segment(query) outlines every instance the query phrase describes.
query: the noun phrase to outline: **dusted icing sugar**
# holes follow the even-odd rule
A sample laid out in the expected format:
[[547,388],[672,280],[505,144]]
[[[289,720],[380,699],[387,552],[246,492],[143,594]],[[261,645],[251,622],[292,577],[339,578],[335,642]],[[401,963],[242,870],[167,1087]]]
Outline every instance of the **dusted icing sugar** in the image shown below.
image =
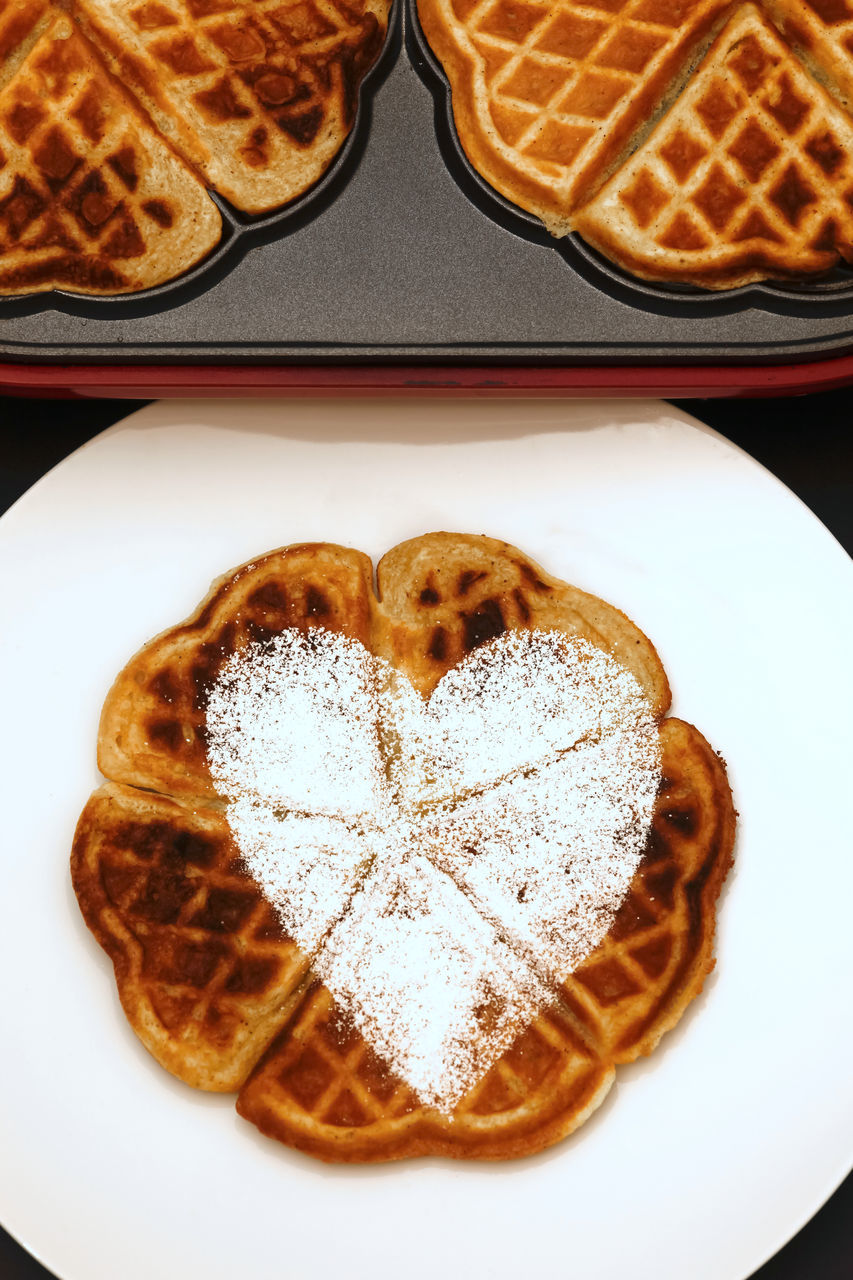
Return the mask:
[[427,702],[400,673],[356,641],[328,631],[292,631],[232,655],[213,687],[207,709],[208,754],[213,779],[227,801],[228,820],[247,865],[337,1001],[372,1046],[426,1103],[447,1111],[468,1091],[607,932],[642,856],[659,780],[659,746],[655,719],[634,677],[610,656],[580,638],[544,631],[510,632],[478,649],[442,678]]

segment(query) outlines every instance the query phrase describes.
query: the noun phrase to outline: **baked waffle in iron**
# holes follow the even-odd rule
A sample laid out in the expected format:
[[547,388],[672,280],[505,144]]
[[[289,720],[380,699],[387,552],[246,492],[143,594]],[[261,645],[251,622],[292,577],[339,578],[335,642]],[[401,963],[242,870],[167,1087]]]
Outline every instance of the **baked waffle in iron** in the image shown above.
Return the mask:
[[221,241],[221,217],[206,188],[216,190],[240,210],[259,214],[286,205],[315,185],[340,149],[353,124],[361,80],[378,55],[385,37],[390,0],[359,0],[346,5],[317,0],[91,0],[62,9],[43,0],[0,0],[0,293],[29,293],[58,287],[93,295],[135,292],[179,276],[205,257]]
[[853,90],[852,24],[836,6],[790,0],[769,0],[764,9],[709,0],[560,0],[546,5],[534,0],[417,0],[421,24],[451,83],[457,134],[474,167],[508,199],[539,217],[556,236],[573,230],[630,273],[653,280],[723,289],[762,279],[796,279],[827,272],[840,262],[853,262],[853,178],[850,167]]
[[16,45],[0,84],[0,293],[30,293],[61,287],[83,293],[125,293],[153,286],[189,269],[218,242],[221,232],[220,214],[196,175],[171,152],[118,83],[106,73],[88,42],[75,30],[69,15],[43,3],[14,4],[10,1],[1,14],[3,46]]
[[[143,1043],[167,1069],[196,1087],[239,1091],[238,1110],[264,1132],[324,1160],[371,1162],[430,1153],[466,1158],[501,1159],[535,1152],[574,1130],[603,1099],[618,1065],[651,1051],[700,990],[711,967],[717,897],[731,862],[735,818],[724,766],[696,728],[665,716],[671,702],[666,676],[651,642],[622,614],[602,601],[554,579],[512,546],[481,537],[434,533],[401,545],[379,561],[375,592],[370,562],[360,553],[325,544],[291,547],[264,557],[219,580],[192,618],[149,643],[120,674],[105,704],[99,735],[100,764],[110,780],[91,797],[78,824],[72,855],[72,879],[84,918],[113,961],[122,1006]],[[309,639],[318,630],[348,636],[392,664],[426,697],[464,658],[508,632],[555,631],[581,638],[628,666],[648,700],[660,749],[660,780],[647,841],[630,887],[605,937],[572,973],[552,989],[549,1000],[451,1110],[427,1107],[363,1037],[316,974],[319,952],[300,951],[246,868],[213,783],[205,746],[207,693],[230,656],[294,629]]]

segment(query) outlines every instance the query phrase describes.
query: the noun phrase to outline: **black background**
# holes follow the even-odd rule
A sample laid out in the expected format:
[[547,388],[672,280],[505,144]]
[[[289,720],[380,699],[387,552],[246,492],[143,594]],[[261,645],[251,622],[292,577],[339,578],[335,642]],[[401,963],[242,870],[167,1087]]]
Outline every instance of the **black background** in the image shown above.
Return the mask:
[[[811,395],[762,400],[695,400],[674,402],[747,451],[793,490],[821,520],[849,552],[853,555],[853,388]],[[123,400],[59,401],[0,397],[0,513],[51,467],[93,435],[138,408],[140,404]],[[752,1280],[851,1280],[853,1276],[853,1174],[820,1211],[774,1258],[756,1272]],[[51,1275],[0,1228],[0,1280],[51,1280]],[[651,1274],[636,1269],[638,1280],[652,1280]],[[715,1207],[708,1205],[709,1219],[716,1216]],[[690,1280],[688,1259],[683,1280]],[[661,1229],[665,1231],[665,1215],[662,1209]],[[14,1042],[7,1037],[7,1053]],[[204,1280],[188,1274],[186,1280]]]

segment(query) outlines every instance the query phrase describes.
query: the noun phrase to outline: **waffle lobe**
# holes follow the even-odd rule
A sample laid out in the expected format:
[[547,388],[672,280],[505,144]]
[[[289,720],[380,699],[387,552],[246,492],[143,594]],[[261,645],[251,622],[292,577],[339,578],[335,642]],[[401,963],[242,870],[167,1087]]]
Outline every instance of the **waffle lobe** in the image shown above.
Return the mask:
[[539,218],[558,237],[574,230],[612,261],[641,278],[724,290],[763,279],[797,279],[829,271],[840,261],[853,262],[853,176],[849,160],[853,138],[853,16],[830,0],[769,0],[761,7],[718,0],[560,0],[547,4],[526,0],[417,0],[422,29],[449,76],[458,135],[471,162],[498,191]]
[[[665,716],[671,701],[666,676],[652,645],[622,612],[550,576],[512,546],[482,537],[433,533],[396,547],[379,562],[375,591],[371,562],[361,553],[328,544],[298,545],[272,553],[221,578],[190,619],[147,644],[119,675],[104,705],[99,734],[99,764],[108,781],[91,796],[77,825],[71,861],[73,883],[85,921],[113,961],[121,1001],[134,1031],[166,1069],[198,1088],[239,1092],[237,1110],[267,1134],[324,1160],[372,1162],[431,1153],[462,1158],[501,1159],[531,1153],[555,1142],[581,1124],[607,1094],[617,1065],[651,1051],[700,990],[711,968],[716,900],[731,862],[735,817],[723,763],[693,726]],[[613,653],[633,671],[659,718],[663,775],[645,855],[607,937],[449,1116],[424,1107],[360,1036],[311,971],[312,957],[301,953],[245,870],[210,778],[204,744],[204,707],[210,683],[231,654],[290,628],[327,628],[353,638],[398,667],[424,695],[466,654],[508,629],[559,629]]]
[[74,0],[65,10],[47,0],[0,0],[0,294],[31,293],[58,287],[89,294],[129,293],[160,284],[185,272],[214,248],[223,233],[220,213],[206,190],[211,187],[248,214],[271,211],[288,203],[318,182],[352,128],[360,82],[378,55],[385,37],[390,0],[178,0]]

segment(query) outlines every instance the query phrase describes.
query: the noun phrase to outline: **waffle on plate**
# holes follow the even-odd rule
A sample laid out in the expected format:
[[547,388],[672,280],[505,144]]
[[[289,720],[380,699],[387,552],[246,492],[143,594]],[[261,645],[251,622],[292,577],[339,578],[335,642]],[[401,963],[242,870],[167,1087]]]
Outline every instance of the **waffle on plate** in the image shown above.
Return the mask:
[[215,190],[238,209],[252,214],[275,210],[309,190],[325,172],[353,125],[360,82],[379,54],[385,37],[390,0],[355,0],[355,4],[277,0],[89,0],[60,8],[42,0],[0,0],[0,293],[27,293],[52,288],[105,295],[142,290],[176,277],[207,255],[221,238],[221,218],[206,189]]
[[[297,546],[269,554],[221,579],[191,618],[149,643],[120,674],[105,703],[99,735],[99,764],[109,780],[89,799],[78,825],[72,853],[72,878],[84,918],[113,962],[123,1010],[144,1044],[166,1068],[195,1087],[238,1092],[239,1113],[284,1143],[326,1160],[370,1162],[431,1153],[464,1158],[500,1159],[538,1151],[577,1128],[604,1098],[618,1065],[650,1052],[700,990],[711,967],[717,897],[731,862],[735,817],[724,765],[695,727],[665,716],[671,699],[665,673],[652,645],[622,612],[551,577],[515,548],[483,537],[434,533],[398,546],[379,562],[374,592],[371,563],[361,553],[325,544]],[[232,657],[298,634],[309,647],[325,636],[347,637],[403,673],[421,698],[430,698],[444,677],[506,636],[556,633],[616,659],[642,690],[659,756],[659,774],[635,871],[604,936],[526,1021],[515,1026],[502,1049],[452,1107],[428,1106],[358,1029],[352,1009],[339,1005],[318,975],[332,932],[300,949],[247,866],[211,774],[205,709],[211,689]],[[378,881],[367,859],[354,876],[342,909],[343,925],[358,914],[357,898]]]
[[853,96],[852,23],[838,6],[771,0],[761,7],[710,0],[559,0],[549,5],[530,0],[417,0],[422,28],[450,80],[457,133],[473,166],[510,201],[537,215],[556,236],[576,230],[607,257],[631,273],[651,280],[723,289],[766,278],[803,278],[853,260],[853,180],[849,163]]

